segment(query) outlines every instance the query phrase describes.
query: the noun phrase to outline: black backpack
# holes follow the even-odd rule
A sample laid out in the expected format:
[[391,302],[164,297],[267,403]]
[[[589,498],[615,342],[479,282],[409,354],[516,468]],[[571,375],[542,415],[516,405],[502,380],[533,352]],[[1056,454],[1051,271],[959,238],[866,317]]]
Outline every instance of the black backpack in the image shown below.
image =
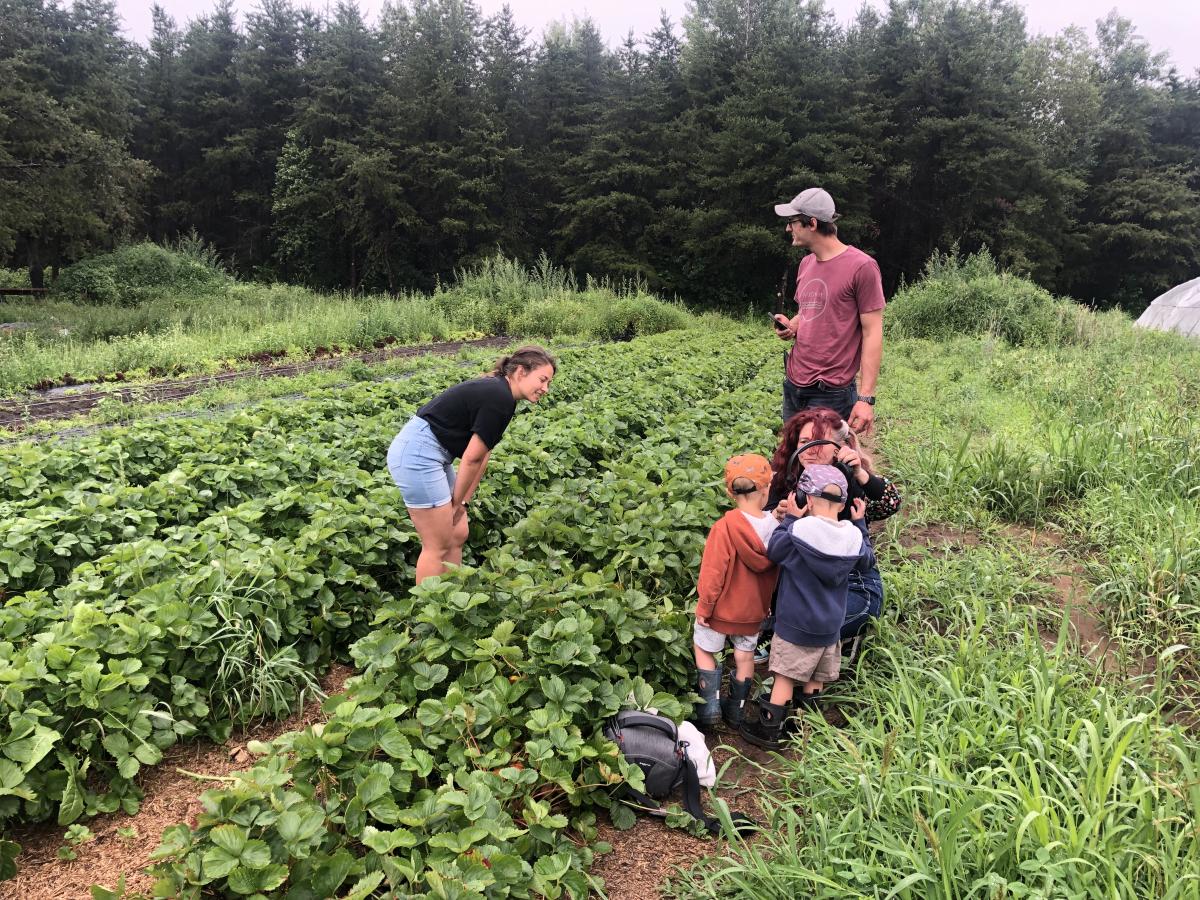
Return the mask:
[[[686,753],[688,742],[679,740],[676,724],[664,716],[638,710],[625,710],[608,720],[603,729],[604,736],[618,746],[626,760],[639,766],[643,773],[646,792],[642,794],[625,784],[622,789],[625,801],[647,813],[662,815],[661,803],[682,785],[684,806],[688,813],[701,822],[710,834],[719,834],[721,830],[720,819],[706,815],[701,804],[699,778],[695,765]],[[730,813],[737,832],[753,831],[757,828],[754,822],[740,813]]]

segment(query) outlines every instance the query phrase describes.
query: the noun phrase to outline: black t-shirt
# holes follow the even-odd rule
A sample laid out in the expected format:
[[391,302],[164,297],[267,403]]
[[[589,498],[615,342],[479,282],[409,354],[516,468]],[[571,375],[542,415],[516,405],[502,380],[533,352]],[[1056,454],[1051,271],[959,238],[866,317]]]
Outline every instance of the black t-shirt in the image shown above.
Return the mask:
[[478,434],[490,450],[498,443],[515,412],[516,404],[507,379],[497,376],[487,376],[466,381],[449,388],[418,409],[417,415],[429,423],[431,429],[438,440],[455,458],[461,458],[467,447],[473,434]]

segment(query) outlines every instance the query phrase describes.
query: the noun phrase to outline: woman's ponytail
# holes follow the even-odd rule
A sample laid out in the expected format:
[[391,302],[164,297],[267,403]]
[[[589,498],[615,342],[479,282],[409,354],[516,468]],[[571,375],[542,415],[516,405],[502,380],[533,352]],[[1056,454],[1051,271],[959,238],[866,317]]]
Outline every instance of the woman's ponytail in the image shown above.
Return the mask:
[[510,355],[503,356],[497,360],[491,373],[492,376],[507,377],[522,369],[529,371],[548,364],[557,373],[557,361],[544,348],[534,345],[530,345],[519,348]]

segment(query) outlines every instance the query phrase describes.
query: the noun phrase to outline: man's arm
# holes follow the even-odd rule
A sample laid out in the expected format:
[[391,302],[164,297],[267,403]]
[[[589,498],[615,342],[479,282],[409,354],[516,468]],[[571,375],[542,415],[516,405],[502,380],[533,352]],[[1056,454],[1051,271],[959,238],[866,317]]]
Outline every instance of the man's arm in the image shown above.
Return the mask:
[[[882,359],[883,331],[883,309],[859,315],[862,334],[862,347],[860,369],[861,377],[859,389],[860,394],[867,396],[874,396]],[[871,433],[875,416],[874,406],[860,400],[853,408],[849,422],[852,429],[864,433]]]

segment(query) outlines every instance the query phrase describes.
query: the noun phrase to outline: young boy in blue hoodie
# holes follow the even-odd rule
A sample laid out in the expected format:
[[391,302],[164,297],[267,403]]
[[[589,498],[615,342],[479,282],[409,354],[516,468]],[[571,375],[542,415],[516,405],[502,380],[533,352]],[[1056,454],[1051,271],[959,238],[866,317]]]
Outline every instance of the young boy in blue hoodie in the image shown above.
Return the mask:
[[865,524],[865,503],[860,497],[851,506],[851,521],[838,521],[849,491],[844,473],[830,465],[807,466],[796,488],[794,501],[768,545],[767,556],[780,567],[775,630],[768,666],[774,680],[769,702],[760,704],[758,719],[744,721],[739,732],[748,742],[770,749],[778,748],[787,704],[792,700],[797,682],[802,685],[801,703],[811,703],[826,682],[836,680],[840,670],[840,632],[845,616],[850,572],[866,570],[875,563]]

